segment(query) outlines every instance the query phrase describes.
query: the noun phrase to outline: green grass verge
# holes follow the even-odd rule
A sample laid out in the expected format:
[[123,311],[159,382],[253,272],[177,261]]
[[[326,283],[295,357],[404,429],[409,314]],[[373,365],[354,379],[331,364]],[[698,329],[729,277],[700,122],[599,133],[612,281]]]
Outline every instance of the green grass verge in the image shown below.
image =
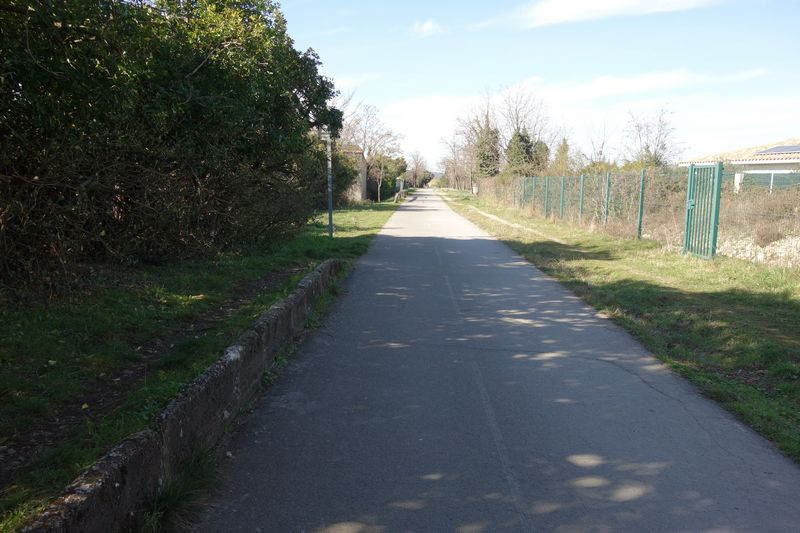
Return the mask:
[[[83,420],[31,464],[16,473],[15,480],[0,491],[0,532],[13,531],[81,472],[125,436],[149,426],[153,418],[180,389],[216,360],[220,353],[251,321],[278,299],[291,291],[302,276],[328,257],[354,258],[365,252],[371,240],[397,206],[387,203],[337,211],[334,216],[335,240],[327,239],[326,215],[312,221],[295,238],[248,254],[222,255],[212,260],[184,262],[126,272],[122,283],[99,284],[65,301],[49,305],[0,310],[0,447],[14,436],[70,407],[83,415]],[[138,348],[154,337],[169,336],[174,329],[222,308],[228,310],[180,342],[163,347],[167,353],[147,369],[147,374],[114,403],[113,409],[94,415],[91,399],[100,384],[140,361]],[[296,273],[278,284],[252,294],[244,301],[236,298],[243,288],[270,273],[289,270]]]
[[[581,228],[542,219],[526,217],[517,209],[488,203],[468,194],[447,191],[445,195],[454,210],[496,236],[538,267],[634,335],[654,354],[765,436],[771,439],[794,460],[800,462],[800,270],[772,267],[725,257],[708,261],[665,250],[653,241],[620,240]],[[486,217],[475,208],[534,231],[512,227]]]

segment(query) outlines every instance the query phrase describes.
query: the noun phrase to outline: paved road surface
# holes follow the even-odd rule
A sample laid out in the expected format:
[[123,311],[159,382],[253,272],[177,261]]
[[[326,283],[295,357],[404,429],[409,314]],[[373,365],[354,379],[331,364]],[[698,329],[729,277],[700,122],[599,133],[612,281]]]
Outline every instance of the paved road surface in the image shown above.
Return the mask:
[[344,294],[333,306],[326,324],[301,349],[278,384],[265,395],[231,446],[232,456],[200,531],[366,531],[800,531],[800,470],[773,447],[658,364],[637,342],[504,246],[449,209],[435,194],[423,191],[394,214],[347,281]]

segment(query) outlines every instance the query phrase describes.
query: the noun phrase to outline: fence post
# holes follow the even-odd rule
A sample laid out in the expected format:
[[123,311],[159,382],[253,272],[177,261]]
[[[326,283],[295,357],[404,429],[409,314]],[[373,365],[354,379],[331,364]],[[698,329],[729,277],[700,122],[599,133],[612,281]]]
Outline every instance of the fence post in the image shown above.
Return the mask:
[[526,205],[531,202],[530,201],[530,178],[525,176],[524,181],[526,185],[525,190],[525,196],[524,200]]
[[531,195],[530,202],[532,205],[534,209],[534,214],[535,212],[535,207],[536,209],[535,200],[535,199],[536,177],[537,176],[532,176],[531,179]]
[[544,179],[544,219],[550,214],[550,176],[545,176]]
[[690,246],[690,238],[692,218],[691,211],[693,208],[694,170],[694,164],[690,164],[688,170],[687,186],[685,223],[683,252],[684,254],[688,253]]
[[582,220],[583,213],[584,199],[584,186],[585,178],[583,174],[580,177],[579,203],[579,211],[578,215],[580,220]]
[[709,254],[710,258],[715,257],[717,243],[719,219],[721,192],[721,185],[723,177],[723,162],[718,162],[714,170],[714,188],[712,200],[712,230]]
[[565,184],[566,186],[565,179],[566,179],[563,175],[561,178],[560,201],[560,218],[564,219],[565,209]]
[[643,168],[641,172],[640,186],[639,205],[637,221],[637,239],[642,239],[642,232],[643,214],[644,204],[645,182],[645,171]]
[[604,224],[607,224],[609,213],[610,188],[611,186],[611,176],[610,172],[607,172],[606,177],[605,183],[604,206]]

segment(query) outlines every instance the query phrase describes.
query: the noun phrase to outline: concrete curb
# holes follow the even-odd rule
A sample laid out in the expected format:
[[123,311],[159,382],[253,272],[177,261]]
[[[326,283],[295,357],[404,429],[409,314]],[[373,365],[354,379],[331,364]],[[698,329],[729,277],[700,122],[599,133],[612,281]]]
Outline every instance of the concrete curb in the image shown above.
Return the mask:
[[144,430],[127,437],[69,485],[64,493],[26,526],[23,532],[98,532],[125,531],[137,528],[143,506],[152,498],[165,479],[171,479],[186,459],[198,449],[209,449],[216,444],[227,428],[231,417],[240,411],[258,388],[263,373],[281,346],[303,331],[313,305],[337,274],[343,270],[345,262],[330,258],[301,280],[296,290],[265,312],[232,345],[225,349],[220,359],[182,390],[159,415],[154,428]]

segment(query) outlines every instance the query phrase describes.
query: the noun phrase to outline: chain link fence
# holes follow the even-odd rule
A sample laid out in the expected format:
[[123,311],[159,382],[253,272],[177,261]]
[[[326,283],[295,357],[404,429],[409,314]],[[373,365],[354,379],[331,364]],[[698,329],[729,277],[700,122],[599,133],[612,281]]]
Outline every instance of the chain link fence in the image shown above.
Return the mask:
[[[681,168],[649,169],[643,173],[617,172],[599,175],[569,176],[500,177],[484,179],[479,186],[479,196],[496,204],[516,207],[529,216],[563,221],[621,238],[643,238],[657,241],[668,249],[681,250],[683,245],[686,211],[687,170]],[[736,191],[733,171],[723,173],[717,253],[774,265],[794,267],[800,266],[800,179],[793,181],[795,175],[782,174],[779,187],[774,182],[771,192],[767,181],[746,178]]]

